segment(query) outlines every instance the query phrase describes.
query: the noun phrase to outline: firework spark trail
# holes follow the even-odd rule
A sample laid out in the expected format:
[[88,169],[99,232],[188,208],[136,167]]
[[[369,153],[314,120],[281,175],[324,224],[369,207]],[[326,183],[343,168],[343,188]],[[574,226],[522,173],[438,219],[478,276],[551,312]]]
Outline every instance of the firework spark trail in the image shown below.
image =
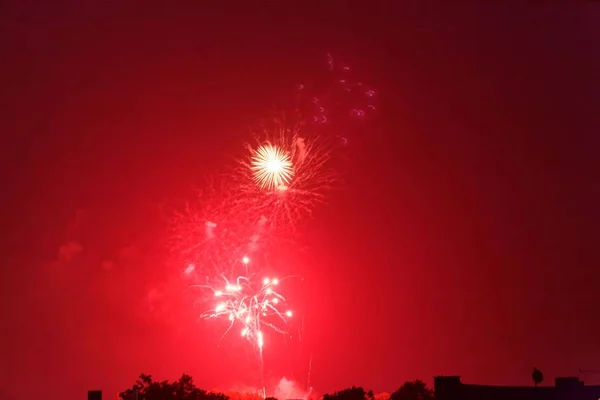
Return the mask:
[[211,290],[217,302],[211,310],[200,315],[201,319],[227,319],[230,323],[223,336],[227,335],[236,325],[240,326],[240,334],[257,348],[262,359],[262,352],[264,345],[264,329],[268,328],[280,334],[286,334],[285,324],[292,315],[292,310],[281,311],[286,305],[286,298],[276,290],[279,283],[278,278],[264,278],[257,289],[253,283],[251,277],[240,276],[232,282],[223,277],[224,284],[217,288],[205,285],[200,286]]
[[313,357],[311,353],[309,360],[307,375],[307,387],[306,385],[307,390],[311,390],[312,389],[311,384],[311,379],[312,367]]
[[[263,398],[266,398],[266,388],[264,382],[264,360],[263,356],[264,338],[264,329],[269,328],[280,334],[286,334],[285,328],[278,326],[277,322],[286,324],[288,318],[292,318],[292,310],[280,311],[280,307],[285,306],[286,301],[285,297],[275,290],[279,284],[278,278],[264,278],[259,288],[254,290],[250,277],[240,276],[232,283],[223,276],[224,285],[217,289],[207,286],[218,300],[213,309],[202,314],[200,318],[209,319],[228,319],[230,322],[229,326],[223,334],[222,338],[230,332],[236,325],[240,325],[241,329],[240,334],[248,340],[259,352],[261,382]],[[249,258],[245,257],[243,261],[246,265],[250,262]]]

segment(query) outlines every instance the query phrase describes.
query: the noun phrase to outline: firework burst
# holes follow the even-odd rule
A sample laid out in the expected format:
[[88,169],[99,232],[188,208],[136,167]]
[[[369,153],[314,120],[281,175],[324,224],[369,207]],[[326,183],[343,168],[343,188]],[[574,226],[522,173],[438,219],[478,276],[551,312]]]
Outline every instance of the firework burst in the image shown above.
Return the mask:
[[294,174],[290,157],[281,149],[275,146],[266,143],[258,148],[251,160],[251,169],[254,174],[254,180],[261,189],[274,190],[286,190]]
[[248,155],[238,161],[238,166],[232,176],[236,189],[231,199],[230,210],[243,210],[243,214],[251,219],[247,222],[254,223],[262,217],[268,231],[294,230],[298,220],[305,216],[310,216],[317,205],[325,200],[326,192],[334,186],[337,176],[329,165],[331,154],[331,146],[325,138],[310,133],[301,116],[295,114],[289,119],[282,112],[264,125],[261,134],[257,135],[257,146],[248,146]]
[[214,277],[219,275],[234,276],[240,258],[245,254],[253,255],[258,249],[264,254],[283,245],[297,245],[299,222],[312,215],[317,206],[326,201],[329,191],[339,184],[338,164],[332,160],[333,149],[346,148],[352,143],[357,121],[374,110],[378,92],[360,81],[351,67],[327,54],[325,59],[327,72],[313,81],[298,85],[291,103],[286,103],[283,108],[270,113],[253,135],[255,139],[247,147],[247,153],[237,158],[234,165],[225,167],[224,173],[215,177],[196,199],[186,207],[173,213],[169,246],[177,260],[174,264],[182,265],[195,264],[198,272]]
[[288,319],[292,316],[292,312],[286,308],[286,298],[276,290],[280,281],[276,278],[264,278],[260,285],[253,284],[250,277],[241,276],[232,282],[223,277],[223,284],[217,288],[204,286],[213,292],[216,303],[211,310],[202,314],[201,319],[227,319],[230,323],[223,337],[233,329],[238,326],[240,334],[259,350],[261,356],[264,343],[264,329],[270,329],[281,334],[286,334],[285,327]]

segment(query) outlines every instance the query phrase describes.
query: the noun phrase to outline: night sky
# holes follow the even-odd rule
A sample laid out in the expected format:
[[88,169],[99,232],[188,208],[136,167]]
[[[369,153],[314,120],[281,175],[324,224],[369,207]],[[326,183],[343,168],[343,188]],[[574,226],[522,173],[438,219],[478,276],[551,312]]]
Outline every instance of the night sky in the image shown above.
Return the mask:
[[[599,121],[600,13],[599,5],[475,6],[456,9],[448,5],[378,6],[365,1],[353,6],[288,1],[212,7],[172,2],[135,7],[127,2],[76,1],[48,2],[32,1],[5,2],[0,11],[2,64],[1,105],[1,220],[0,398],[29,399],[42,392],[50,399],[81,398],[87,389],[105,389],[107,397],[130,386],[142,371],[167,380],[189,372],[201,388],[225,388],[255,383],[251,355],[236,337],[217,347],[221,326],[196,320],[198,312],[171,283],[176,268],[166,255],[163,204],[194,196],[191,190],[238,152],[249,128],[293,91],[294,85],[315,80],[328,52],[352,65],[361,79],[378,89],[378,112],[349,136],[343,183],[303,226],[303,252],[281,250],[283,260],[303,271],[298,305],[306,325],[301,345],[275,341],[267,358],[269,379],[292,378],[305,383],[307,364],[312,353],[312,384],[320,394],[353,385],[391,392],[407,379],[456,374],[471,383],[529,385],[534,365],[545,373],[547,385],[555,376],[576,375],[579,369],[600,369],[599,277],[600,253]],[[75,258],[65,260],[70,240],[81,246]],[[600,377],[581,376],[589,382],[600,382]]]

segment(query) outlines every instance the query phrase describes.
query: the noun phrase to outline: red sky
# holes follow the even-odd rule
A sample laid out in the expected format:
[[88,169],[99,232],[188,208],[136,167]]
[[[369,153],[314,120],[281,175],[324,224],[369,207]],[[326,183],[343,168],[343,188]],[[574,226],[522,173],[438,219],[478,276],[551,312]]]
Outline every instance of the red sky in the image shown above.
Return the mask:
[[[312,383],[320,393],[354,385],[391,391],[407,379],[459,373],[465,382],[529,385],[532,366],[542,369],[548,379],[600,367],[597,281],[599,260],[598,87],[600,9],[596,5],[450,8],[429,6],[375,7],[368,2],[350,7],[269,4],[223,9],[186,5],[147,5],[143,10],[123,3],[11,1],[2,7],[3,53],[1,175],[3,183],[0,345],[0,390],[10,399],[28,399],[42,392],[50,399],[76,398],[92,387],[104,389],[109,396],[131,385],[141,371],[168,380],[190,372],[202,388],[225,387],[255,382],[254,359],[236,338],[217,346],[221,326],[201,321],[188,298],[174,290],[149,309],[148,296],[153,288],[174,287],[165,280],[177,266],[167,264],[160,245],[165,239],[158,204],[192,196],[191,189],[236,154],[249,129],[273,104],[289,95],[294,84],[314,80],[326,52],[337,55],[357,68],[362,79],[378,89],[379,101],[376,117],[349,136],[349,161],[344,168],[345,183],[302,229],[307,251],[282,251],[286,263],[303,271],[304,283],[295,291],[306,323],[302,345],[275,340],[266,357],[269,380],[290,377],[304,382],[310,354],[313,360]],[[83,249],[72,262],[59,261],[59,247],[75,239]],[[114,262],[112,270],[101,267],[106,260]]]

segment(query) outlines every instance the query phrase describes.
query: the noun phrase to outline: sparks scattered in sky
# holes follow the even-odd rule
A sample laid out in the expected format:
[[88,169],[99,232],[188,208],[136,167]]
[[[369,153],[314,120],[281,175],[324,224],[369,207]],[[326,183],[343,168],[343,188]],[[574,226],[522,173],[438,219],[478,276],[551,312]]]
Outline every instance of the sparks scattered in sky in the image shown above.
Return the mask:
[[[211,309],[200,316],[204,319],[227,319],[230,323],[223,336],[238,326],[240,335],[253,344],[261,353],[264,345],[263,329],[271,329],[278,333],[285,334],[287,321],[293,314],[291,310],[287,309],[286,299],[277,289],[280,282],[278,278],[265,277],[258,283],[248,276],[240,276],[233,281],[223,278],[223,284],[217,287],[205,286],[213,292],[215,303]],[[246,265],[250,261],[248,257],[244,257],[243,261]]]

